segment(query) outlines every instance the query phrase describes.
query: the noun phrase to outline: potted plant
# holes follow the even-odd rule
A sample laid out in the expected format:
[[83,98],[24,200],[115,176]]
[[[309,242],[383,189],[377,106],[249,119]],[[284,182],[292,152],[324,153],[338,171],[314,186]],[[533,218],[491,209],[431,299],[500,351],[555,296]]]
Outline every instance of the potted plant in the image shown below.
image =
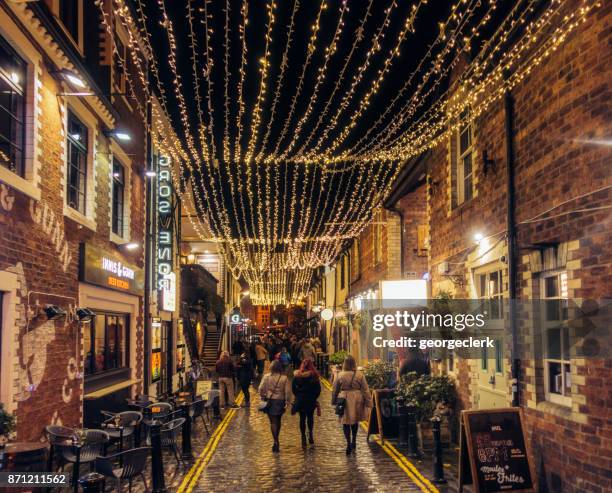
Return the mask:
[[340,350],[330,355],[328,362],[329,373],[331,374],[331,381],[334,381],[337,374],[340,370],[345,358],[349,353],[344,350]]
[[380,360],[376,360],[368,363],[364,368],[364,375],[368,384],[371,389],[378,389],[393,388],[396,382],[397,366],[393,363],[385,362]]
[[14,430],[15,426],[15,419],[14,415],[4,410],[4,405],[0,402],[0,448],[4,448],[9,439],[10,436]]

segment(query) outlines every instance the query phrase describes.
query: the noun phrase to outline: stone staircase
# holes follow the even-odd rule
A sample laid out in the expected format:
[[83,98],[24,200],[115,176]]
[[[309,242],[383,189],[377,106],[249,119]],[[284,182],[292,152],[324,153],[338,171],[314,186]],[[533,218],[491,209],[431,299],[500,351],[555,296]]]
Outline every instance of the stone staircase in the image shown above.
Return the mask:
[[215,319],[209,319],[207,322],[207,333],[204,344],[201,360],[206,368],[210,369],[214,369],[218,356],[219,342],[222,333],[217,328]]

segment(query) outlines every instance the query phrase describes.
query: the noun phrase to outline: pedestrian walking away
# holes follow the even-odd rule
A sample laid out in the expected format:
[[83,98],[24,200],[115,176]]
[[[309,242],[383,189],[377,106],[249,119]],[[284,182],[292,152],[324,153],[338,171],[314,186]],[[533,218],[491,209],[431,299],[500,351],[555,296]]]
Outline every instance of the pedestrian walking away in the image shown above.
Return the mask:
[[[218,375],[220,395],[220,403],[221,407],[225,407],[228,405],[231,407],[237,407],[234,403],[234,385],[235,367],[227,351],[223,351],[219,359],[216,364],[215,369]],[[227,401],[226,398],[226,391],[227,393]]]
[[253,366],[253,362],[248,351],[244,351],[239,358],[237,365],[237,376],[239,384],[244,395],[243,407],[250,407],[250,396],[249,389],[253,376],[254,369]]
[[267,358],[268,352],[261,341],[258,341],[255,347],[256,361],[258,376],[258,378],[262,378],[264,373],[265,363]]
[[266,407],[263,411],[267,413],[270,423],[270,428],[274,443],[272,450],[274,452],[280,452],[279,440],[282,416],[284,414],[287,402],[291,402],[291,386],[288,378],[283,372],[283,368],[281,362],[276,360],[270,364],[270,373],[265,374],[259,386],[259,392],[261,399],[267,403]]
[[333,385],[332,400],[332,405],[336,405],[336,412],[340,417],[343,428],[344,435],[347,443],[346,454],[354,453],[356,448],[356,439],[358,430],[359,422],[366,419],[372,406],[372,398],[365,378],[362,372],[357,370],[357,365],[354,357],[350,355],[345,358],[342,369],[336,378]]
[[292,390],[294,397],[294,401],[292,407],[292,414],[299,413],[300,421],[300,428],[302,443],[302,447],[306,447],[306,424],[308,428],[308,442],[314,445],[314,414],[318,404],[317,400],[321,392],[320,376],[313,364],[312,360],[306,359],[302,363],[299,369],[294,372],[294,376],[292,384]]

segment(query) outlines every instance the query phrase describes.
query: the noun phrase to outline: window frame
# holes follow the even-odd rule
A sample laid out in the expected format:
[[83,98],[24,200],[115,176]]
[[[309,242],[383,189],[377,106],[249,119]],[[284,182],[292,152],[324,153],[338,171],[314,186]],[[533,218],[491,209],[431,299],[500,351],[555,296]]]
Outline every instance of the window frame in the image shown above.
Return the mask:
[[62,30],[77,49],[82,55],[84,52],[84,9],[83,0],[75,0],[78,9],[77,16],[77,28],[76,39],[74,34],[64,22],[61,15],[61,6],[60,4],[61,0],[47,0],[50,5],[50,8],[58,23]]
[[[455,190],[455,206],[459,206],[470,201],[475,195],[475,188],[474,179],[475,175],[474,164],[474,129],[473,122],[470,118],[470,109],[466,108],[459,116],[458,126],[453,135],[455,148],[453,165],[454,169],[455,182],[454,186]],[[469,143],[465,150],[461,151],[461,141],[462,137],[467,131]],[[465,167],[465,159],[469,156],[471,164],[470,172],[466,174]],[[469,197],[466,193],[467,189],[466,184],[469,178]]]
[[[89,144],[91,129],[83,121],[72,109],[68,108],[66,120],[66,190],[65,188],[66,198],[65,203],[71,209],[87,217],[88,184],[89,176],[89,155],[90,151]],[[73,146],[79,154],[83,157],[84,171],[78,168],[77,173],[83,177],[83,211],[80,208],[78,203],[76,208],[70,201],[71,175],[71,169],[76,168],[71,161],[72,150]],[[76,121],[86,132],[84,144],[70,134],[70,128],[71,120]],[[80,180],[77,185],[77,194],[80,194]]]
[[[492,265],[491,267],[479,270],[474,272],[474,284],[477,296],[481,303],[487,301],[489,316],[491,313],[491,300],[496,300],[499,304],[496,318],[487,318],[491,323],[498,324],[503,322],[504,318],[504,276],[503,267],[499,265]],[[495,365],[495,374],[504,375],[504,366],[503,361],[504,357],[503,344],[503,340],[496,339],[494,355]],[[484,346],[481,350],[481,363],[480,368],[482,372],[489,372],[489,364],[488,360],[490,356],[488,349]],[[492,292],[491,289],[493,278],[495,274],[498,289]],[[485,291],[482,290],[484,278],[484,283]]]
[[[567,336],[570,347],[569,339],[570,337],[568,324],[563,324],[564,319],[552,320],[548,320],[548,304],[547,300],[568,300],[567,284],[568,278],[566,269],[557,269],[555,270],[542,272],[539,278],[542,304],[543,338],[542,336],[543,350],[542,359],[544,371],[544,395],[546,401],[568,407],[572,406],[571,381],[571,361],[570,348],[564,347],[565,343],[564,330],[568,332]],[[554,392],[550,390],[550,363],[559,364],[561,369],[561,387],[562,393]],[[549,358],[549,330],[559,328],[559,358]],[[556,296],[547,296],[546,289],[546,280],[550,278],[557,278],[559,281],[559,294]],[[565,392],[567,388],[566,381],[566,376],[569,376],[569,394]],[[567,351],[568,359],[564,359],[565,348]],[[565,288],[563,288],[562,280],[565,276]],[[564,371],[565,364],[569,367],[568,372]]]
[[[87,351],[85,334],[83,334],[83,371],[86,379],[96,379],[117,373],[122,373],[130,369],[130,314],[126,313],[122,313],[94,310],[95,317],[104,316],[104,354],[106,353],[108,329],[108,319],[111,317],[122,318],[124,323],[123,326],[124,332],[123,337],[125,350],[123,354],[123,365],[112,368],[108,368],[98,371],[87,371],[87,359],[89,359],[89,368],[96,368],[95,360],[96,355],[92,348],[96,335],[95,318],[83,325],[84,330],[89,330],[89,349],[90,355],[87,357]],[[115,338],[117,341],[117,334]]]
[[[17,82],[11,79],[11,76],[0,67],[0,79],[7,85],[11,92],[11,107],[13,102],[12,96],[16,94],[22,99],[19,104],[21,112],[21,120],[13,112],[13,108],[3,108],[10,120],[16,122],[21,126],[21,130],[8,138],[1,136],[2,140],[6,140],[9,148],[17,148],[21,154],[19,162],[15,162],[15,168],[14,170],[7,166],[1,166],[21,178],[25,178],[26,174],[27,123],[27,103],[29,76],[28,61],[23,58],[10,44],[4,37],[0,35],[0,46],[7,54],[10,58],[16,62],[20,69],[23,76],[23,81]],[[15,138],[20,133],[21,147],[15,143]]]
[[[127,192],[126,182],[128,177],[128,173],[125,165],[114,155],[112,160],[111,183],[111,232],[119,238],[124,239],[126,235],[126,213],[126,190]],[[120,215],[116,216],[116,208],[119,204],[117,198],[117,188],[121,188],[121,196],[120,205],[121,211]],[[121,169],[121,179],[120,181],[116,175],[116,166]]]

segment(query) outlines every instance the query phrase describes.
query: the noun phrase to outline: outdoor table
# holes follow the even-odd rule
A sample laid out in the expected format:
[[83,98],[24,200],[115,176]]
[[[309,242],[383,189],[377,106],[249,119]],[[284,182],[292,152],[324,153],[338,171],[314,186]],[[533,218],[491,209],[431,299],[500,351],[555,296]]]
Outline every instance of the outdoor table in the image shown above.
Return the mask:
[[[47,464],[47,456],[49,451],[47,444],[39,442],[16,442],[12,443],[8,443],[4,448],[0,449],[0,471],[7,472],[49,472]],[[10,492],[15,491],[22,491],[24,488],[7,488],[2,491]]]

